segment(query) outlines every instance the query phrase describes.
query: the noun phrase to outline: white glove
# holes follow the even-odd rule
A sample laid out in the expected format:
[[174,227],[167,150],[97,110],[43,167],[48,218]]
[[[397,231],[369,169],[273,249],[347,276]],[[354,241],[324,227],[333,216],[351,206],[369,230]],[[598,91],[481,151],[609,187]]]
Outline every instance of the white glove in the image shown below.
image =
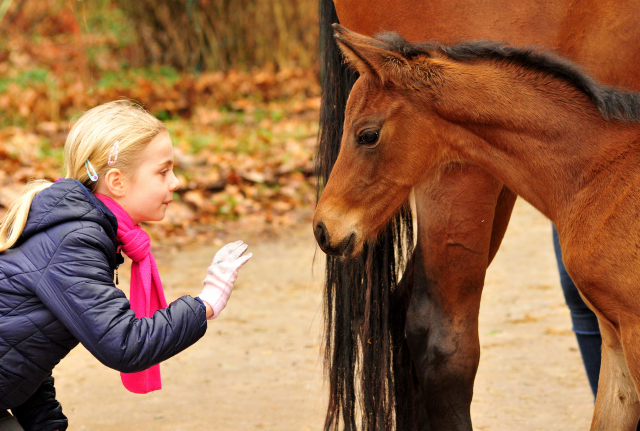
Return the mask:
[[240,268],[252,257],[252,253],[242,257],[249,246],[242,241],[237,241],[226,245],[217,252],[212,262],[207,271],[207,275],[203,282],[203,292],[197,296],[203,301],[207,303],[213,310],[213,314],[210,318],[216,318],[224,308],[230,296]]

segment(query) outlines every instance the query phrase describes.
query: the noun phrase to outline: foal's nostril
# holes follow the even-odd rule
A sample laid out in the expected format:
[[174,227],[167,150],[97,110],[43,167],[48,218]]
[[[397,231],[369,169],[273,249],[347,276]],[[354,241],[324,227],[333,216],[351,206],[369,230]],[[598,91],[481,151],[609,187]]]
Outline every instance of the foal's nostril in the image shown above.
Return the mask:
[[324,223],[321,221],[316,223],[314,230],[314,234],[318,244],[324,253],[334,256],[342,256],[346,257],[350,256],[355,247],[356,237],[355,231],[336,245],[332,245],[329,233]]
[[353,252],[355,245],[356,236],[355,232],[351,232],[353,233],[340,245],[341,250],[342,248],[341,254],[345,256],[350,256]]
[[329,246],[329,237],[327,232],[326,227],[322,221],[321,221],[316,224],[314,230],[314,234],[317,241],[322,250],[326,250]]

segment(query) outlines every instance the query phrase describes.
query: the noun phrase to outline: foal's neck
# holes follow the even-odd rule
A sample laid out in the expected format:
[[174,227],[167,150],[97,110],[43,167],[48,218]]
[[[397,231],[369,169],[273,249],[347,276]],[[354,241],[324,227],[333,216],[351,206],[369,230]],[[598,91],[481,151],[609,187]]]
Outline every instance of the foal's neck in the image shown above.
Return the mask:
[[[563,81],[550,77],[545,78],[526,72],[517,75],[511,70],[476,64],[464,66],[466,74],[454,75],[443,80],[434,103],[435,109],[443,118],[462,127],[466,139],[452,139],[447,146],[452,155],[476,163],[486,169],[548,217],[555,221],[561,212],[568,209],[577,193],[597,175],[639,136],[640,125],[605,120],[588,96]],[[469,79],[471,73],[475,79]]]

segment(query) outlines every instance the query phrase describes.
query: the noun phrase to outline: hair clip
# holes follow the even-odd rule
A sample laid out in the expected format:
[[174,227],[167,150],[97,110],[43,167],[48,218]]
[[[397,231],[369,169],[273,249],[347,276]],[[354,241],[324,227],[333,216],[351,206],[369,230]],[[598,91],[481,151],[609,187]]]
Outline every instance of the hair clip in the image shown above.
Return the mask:
[[[117,160],[119,147],[119,141],[115,141],[111,149],[108,160],[108,165],[110,165],[114,164]],[[115,149],[115,153],[114,155],[114,151]],[[113,160],[112,158],[113,155]]]
[[[93,182],[97,182],[98,180],[98,175],[91,163],[90,163],[88,159],[85,162],[85,166],[89,177]],[[93,173],[91,172],[92,170],[93,172]]]

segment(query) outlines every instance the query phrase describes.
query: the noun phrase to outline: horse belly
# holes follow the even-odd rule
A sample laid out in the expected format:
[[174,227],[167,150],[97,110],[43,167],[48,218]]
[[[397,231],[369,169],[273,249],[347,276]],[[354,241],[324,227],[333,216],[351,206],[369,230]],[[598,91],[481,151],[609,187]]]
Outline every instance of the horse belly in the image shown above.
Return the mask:
[[515,45],[543,44],[551,47],[564,20],[568,6],[568,1],[542,2],[535,0],[522,0],[515,9],[511,1],[499,1],[487,2],[483,0],[462,1],[458,0],[425,1],[405,0],[390,2],[383,0],[335,0],[334,4],[341,24],[353,31],[371,36],[384,31],[396,31],[411,42],[418,42],[428,40],[437,40],[449,45],[465,40],[489,39],[509,42]]
[[386,31],[396,31],[411,42],[428,41],[439,41],[449,45],[465,40],[487,39],[506,42],[516,46],[542,46],[551,49],[583,66],[587,72],[604,84],[619,86],[640,91],[640,75],[635,70],[640,58],[640,0],[609,1],[587,0],[540,2],[536,0],[523,0],[515,4],[511,1],[457,0],[424,1],[402,0],[391,2],[384,0],[335,0],[334,4],[341,24],[353,31],[370,36]]

